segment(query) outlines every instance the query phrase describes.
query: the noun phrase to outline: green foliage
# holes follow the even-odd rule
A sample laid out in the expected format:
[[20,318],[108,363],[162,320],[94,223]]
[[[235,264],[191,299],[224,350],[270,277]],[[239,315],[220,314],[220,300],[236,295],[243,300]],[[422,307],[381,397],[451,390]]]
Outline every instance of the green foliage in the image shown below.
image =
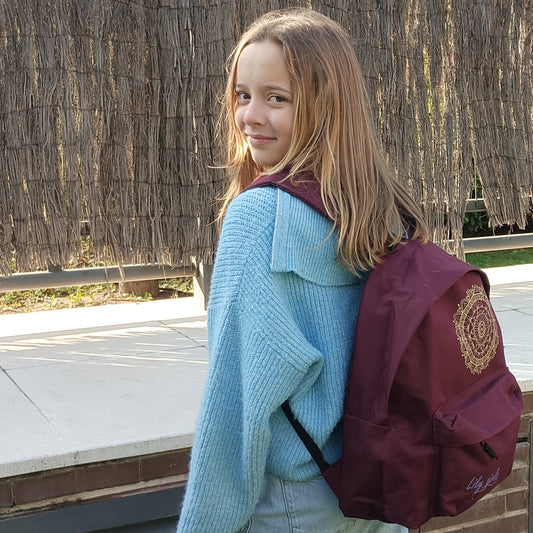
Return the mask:
[[469,212],[471,213],[466,213],[464,221],[464,232],[470,235],[480,232],[486,231],[488,228],[488,216],[486,212]]

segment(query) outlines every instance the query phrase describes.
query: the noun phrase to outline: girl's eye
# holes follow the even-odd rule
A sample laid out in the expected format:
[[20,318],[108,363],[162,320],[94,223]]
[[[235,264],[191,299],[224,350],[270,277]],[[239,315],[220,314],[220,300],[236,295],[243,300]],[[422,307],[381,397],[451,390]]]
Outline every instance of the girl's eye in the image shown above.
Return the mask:
[[248,100],[250,97],[247,92],[239,91],[241,92],[236,92],[237,101],[241,102],[242,101]]
[[278,95],[274,95],[270,97],[270,100],[274,103],[282,103],[286,101],[287,100],[283,97]]

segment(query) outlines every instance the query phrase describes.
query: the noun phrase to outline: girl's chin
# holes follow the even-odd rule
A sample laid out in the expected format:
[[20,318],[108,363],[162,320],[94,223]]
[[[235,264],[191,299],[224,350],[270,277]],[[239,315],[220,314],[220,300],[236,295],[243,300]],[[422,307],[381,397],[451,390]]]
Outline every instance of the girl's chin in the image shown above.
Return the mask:
[[275,160],[257,155],[255,158],[253,154],[252,153],[252,158],[255,164],[261,168],[262,170],[267,171],[277,166],[281,160],[282,159],[277,159]]

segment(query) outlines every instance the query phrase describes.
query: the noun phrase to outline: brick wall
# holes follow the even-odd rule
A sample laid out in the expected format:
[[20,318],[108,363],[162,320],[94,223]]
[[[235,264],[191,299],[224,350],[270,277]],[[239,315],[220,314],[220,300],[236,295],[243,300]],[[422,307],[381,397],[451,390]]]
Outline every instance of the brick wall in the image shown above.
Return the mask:
[[72,505],[101,501],[128,495],[184,485],[186,481],[190,449],[136,457],[120,460],[77,466],[14,477],[0,479],[0,520],[44,510],[63,508]]
[[411,530],[410,533],[527,533],[529,521],[529,479],[530,437],[530,423],[533,419],[533,392],[524,395],[524,408],[513,468],[511,475],[486,496],[480,500],[472,507],[457,517],[442,517],[434,518],[417,530]]

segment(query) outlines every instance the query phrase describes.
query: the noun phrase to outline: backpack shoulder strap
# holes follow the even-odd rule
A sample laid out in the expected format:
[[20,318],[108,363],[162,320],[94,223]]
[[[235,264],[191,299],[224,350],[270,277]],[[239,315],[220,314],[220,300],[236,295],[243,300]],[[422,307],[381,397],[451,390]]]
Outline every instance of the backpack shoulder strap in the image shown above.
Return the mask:
[[274,186],[283,190],[298,198],[313,208],[325,217],[331,220],[331,218],[328,214],[321,195],[320,186],[318,181],[311,172],[305,172],[299,173],[295,176],[288,178],[288,171],[283,171],[276,174],[268,174],[262,175],[255,179],[246,189],[247,190],[259,187]]
[[[272,186],[276,187],[298,198],[314,209],[328,219],[332,220],[328,214],[321,196],[320,185],[312,173],[308,172],[298,174],[289,180],[287,170],[276,174],[268,174],[262,175],[255,179],[250,186],[245,189],[248,190],[259,187]],[[322,452],[311,436],[295,416],[287,400],[282,404],[281,408],[300,439],[321,471],[323,472],[330,467],[324,458]]]
[[288,420],[295,430],[298,436],[310,454],[322,473],[331,466],[324,458],[322,452],[316,443],[294,414],[287,399],[281,406],[282,409]]

